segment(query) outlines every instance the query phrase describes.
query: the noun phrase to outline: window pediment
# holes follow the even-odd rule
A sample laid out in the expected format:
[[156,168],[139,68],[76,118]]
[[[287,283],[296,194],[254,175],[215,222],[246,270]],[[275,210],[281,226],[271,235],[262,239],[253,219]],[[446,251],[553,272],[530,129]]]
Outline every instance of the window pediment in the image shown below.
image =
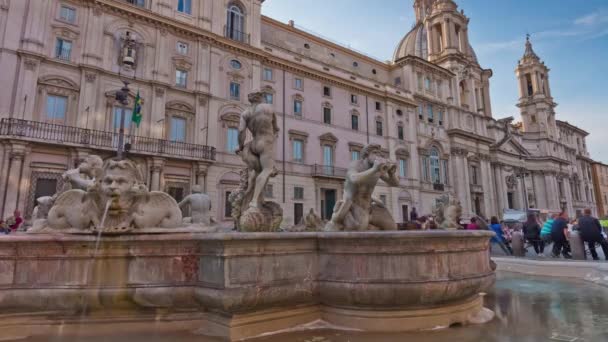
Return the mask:
[[39,80],[39,84],[43,85],[56,87],[61,88],[72,91],[79,91],[79,89],[78,85],[74,82],[66,78],[58,76],[46,76],[48,77],[44,77]]
[[54,24],[52,26],[52,30],[54,34],[54,35],[70,40],[74,40],[78,38],[80,34],[81,33],[67,26]]
[[334,135],[331,133],[326,133],[320,136],[319,135],[319,140],[320,140],[322,144],[329,144],[333,145],[337,143],[338,142],[338,138]]
[[192,63],[189,58],[188,58],[181,56],[176,56],[172,58],[173,62],[176,67],[176,68],[181,69],[186,71],[190,71],[192,68]]
[[302,140],[306,142],[308,138],[308,133],[301,131],[290,129],[288,132],[290,141],[291,140],[298,139]]
[[220,117],[221,121],[223,122],[225,127],[234,127],[234,128],[238,127],[238,126],[240,122],[240,115],[236,113],[226,113]]
[[184,102],[178,101],[171,101],[166,104],[166,109],[169,110],[177,111],[182,112],[193,113],[195,112],[194,108],[190,105]]
[[395,153],[397,157],[403,157],[408,158],[410,157],[410,153],[407,149],[403,148],[398,148]]
[[348,144],[350,152],[351,151],[358,151],[360,152],[364,147],[364,145],[359,143],[349,142]]

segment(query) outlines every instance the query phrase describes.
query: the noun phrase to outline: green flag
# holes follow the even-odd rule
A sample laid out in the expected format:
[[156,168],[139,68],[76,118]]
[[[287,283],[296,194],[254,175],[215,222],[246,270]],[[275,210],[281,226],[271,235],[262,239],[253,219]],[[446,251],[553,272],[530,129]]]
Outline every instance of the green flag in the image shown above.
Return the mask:
[[141,99],[140,94],[138,89],[137,97],[136,95],[134,106],[132,113],[132,122],[134,122],[137,126],[139,128],[142,119],[141,106]]

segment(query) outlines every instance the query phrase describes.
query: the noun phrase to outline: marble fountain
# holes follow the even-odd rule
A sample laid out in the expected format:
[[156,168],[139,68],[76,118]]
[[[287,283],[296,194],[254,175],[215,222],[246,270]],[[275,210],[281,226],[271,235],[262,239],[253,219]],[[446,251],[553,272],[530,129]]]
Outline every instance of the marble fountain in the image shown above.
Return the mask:
[[[272,156],[277,131],[275,115],[269,106],[261,103],[261,93],[253,93],[249,96],[252,106],[242,114],[238,151],[246,167],[242,172],[241,186],[231,197],[236,231],[221,231],[209,217],[209,198],[197,190],[180,205],[166,193],[147,190],[139,165],[128,159],[101,160],[97,155],[86,158],[78,168],[63,175],[72,188],[50,197],[39,199],[33,227],[25,234],[2,237],[0,243],[0,330],[27,329],[31,334],[44,336],[73,325],[93,334],[95,323],[103,322],[118,330],[126,323],[130,329],[162,325],[169,329],[183,329],[232,341],[283,331],[312,323],[342,329],[375,332],[395,332],[447,328],[454,324],[485,323],[493,318],[493,313],[483,306],[483,293],[494,284],[495,278],[488,251],[491,232],[455,231],[460,204],[447,201],[436,211],[443,229],[432,231],[398,231],[387,209],[371,195],[379,180],[397,187],[396,164],[379,156],[380,146],[369,145],[349,168],[343,200],[336,204],[333,217],[324,227],[319,220],[308,219],[309,232],[279,232],[283,212],[278,204],[264,200],[262,191],[269,178],[277,174]],[[183,218],[180,206],[191,205],[192,218]],[[246,130],[251,132],[252,140],[246,143]]]

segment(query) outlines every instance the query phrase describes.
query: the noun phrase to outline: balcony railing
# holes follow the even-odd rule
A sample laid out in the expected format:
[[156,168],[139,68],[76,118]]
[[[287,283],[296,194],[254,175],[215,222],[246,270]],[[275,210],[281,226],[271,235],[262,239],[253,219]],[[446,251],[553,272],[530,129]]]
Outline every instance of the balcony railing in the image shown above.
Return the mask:
[[[2,118],[0,122],[0,137],[16,137],[42,141],[46,143],[69,144],[84,145],[88,147],[107,150],[117,150],[119,138],[119,133],[86,129],[70,126],[10,118]],[[138,136],[125,136],[125,143],[130,143],[130,152],[154,155],[168,155],[190,159],[215,161],[216,151],[214,147]]]
[[311,172],[313,177],[320,177],[341,178],[346,178],[347,169],[343,168],[340,168],[332,166],[320,165],[316,164],[312,166],[312,172]]
[[251,43],[250,42],[250,35],[244,32],[242,32],[233,28],[230,28],[227,26],[224,27],[225,37],[227,38],[247,44]]
[[445,185],[443,184],[437,183],[433,183],[433,190],[436,191],[445,191]]

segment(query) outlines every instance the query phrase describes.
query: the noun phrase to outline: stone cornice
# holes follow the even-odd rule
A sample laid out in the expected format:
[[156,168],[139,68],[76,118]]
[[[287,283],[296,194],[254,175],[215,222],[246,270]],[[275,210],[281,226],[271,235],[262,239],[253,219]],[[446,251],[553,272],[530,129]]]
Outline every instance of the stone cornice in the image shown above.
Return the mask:
[[486,143],[489,145],[495,144],[495,140],[492,139],[487,137],[480,136],[470,132],[461,129],[455,128],[451,128],[453,129],[448,129],[447,132],[448,136],[459,136],[475,140]]
[[326,83],[330,83],[371,96],[382,97],[405,105],[416,106],[413,100],[401,97],[376,88],[355,83],[345,79],[325,74],[319,71],[299,65],[275,56],[264,50],[253,46],[237,42],[203,29],[175,20],[136,6],[128,6],[116,0],[78,0],[88,5],[116,15],[121,16],[130,21],[137,20],[145,22],[153,26],[167,30],[177,35],[189,37],[197,41],[201,41],[261,62],[273,64],[279,68],[299,73]]

